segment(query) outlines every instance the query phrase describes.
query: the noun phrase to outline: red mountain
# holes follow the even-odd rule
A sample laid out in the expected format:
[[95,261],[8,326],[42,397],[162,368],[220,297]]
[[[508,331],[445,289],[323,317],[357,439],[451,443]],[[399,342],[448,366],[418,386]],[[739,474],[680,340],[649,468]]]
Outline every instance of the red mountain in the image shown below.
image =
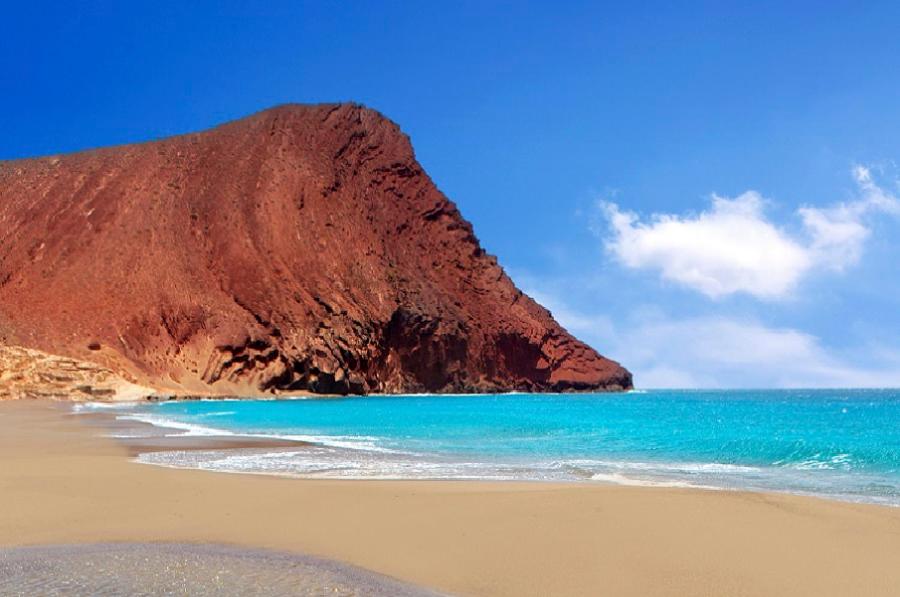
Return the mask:
[[470,225],[417,164],[410,142],[394,123],[364,106],[346,105],[282,106],[203,132],[151,142],[45,158],[0,162],[0,345],[19,346],[96,363],[160,391],[184,394],[324,393],[620,390],[632,387],[630,373],[565,332],[547,311],[518,290],[493,258],[481,248]]

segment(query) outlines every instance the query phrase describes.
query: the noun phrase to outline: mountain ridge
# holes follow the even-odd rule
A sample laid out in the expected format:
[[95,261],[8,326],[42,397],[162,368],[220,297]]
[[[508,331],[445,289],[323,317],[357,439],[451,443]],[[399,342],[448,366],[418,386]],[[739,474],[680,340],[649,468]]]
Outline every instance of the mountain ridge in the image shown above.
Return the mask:
[[418,165],[409,138],[389,118],[358,104],[283,105],[203,131],[153,141],[0,163],[0,264],[0,342],[98,363],[139,384],[176,394],[349,393],[618,390],[631,388],[631,373],[571,336],[545,310],[516,288],[492,255],[483,251],[470,225]]

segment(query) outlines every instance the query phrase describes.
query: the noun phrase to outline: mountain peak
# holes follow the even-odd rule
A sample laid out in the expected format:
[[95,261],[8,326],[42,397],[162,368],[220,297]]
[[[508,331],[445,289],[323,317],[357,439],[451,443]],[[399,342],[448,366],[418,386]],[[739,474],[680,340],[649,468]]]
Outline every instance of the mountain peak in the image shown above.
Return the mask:
[[545,310],[519,291],[491,256],[484,253],[470,225],[418,165],[408,138],[390,119],[357,103],[309,105],[286,104],[201,132],[158,141],[0,165],[0,224],[7,232],[0,240],[0,342],[96,363],[143,385],[174,393],[225,394],[287,393],[305,391],[333,393],[623,389],[631,386],[631,374],[566,333]]

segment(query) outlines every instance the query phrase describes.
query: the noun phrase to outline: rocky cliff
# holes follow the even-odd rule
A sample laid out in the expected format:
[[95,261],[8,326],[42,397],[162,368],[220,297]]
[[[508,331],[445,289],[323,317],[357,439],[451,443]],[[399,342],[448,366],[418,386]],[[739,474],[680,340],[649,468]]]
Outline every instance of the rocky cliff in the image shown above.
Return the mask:
[[146,143],[36,159],[0,162],[0,345],[25,347],[93,363],[164,392],[197,394],[320,393],[621,390],[632,386],[630,373],[565,332],[544,309],[518,290],[493,258],[482,249],[470,225],[418,165],[408,138],[390,121],[367,107],[346,105],[280,106],[208,131]]
[[112,371],[96,364],[19,347],[0,346],[0,400],[12,399],[43,398],[81,400],[136,400],[154,393],[153,389],[136,385],[127,381]]

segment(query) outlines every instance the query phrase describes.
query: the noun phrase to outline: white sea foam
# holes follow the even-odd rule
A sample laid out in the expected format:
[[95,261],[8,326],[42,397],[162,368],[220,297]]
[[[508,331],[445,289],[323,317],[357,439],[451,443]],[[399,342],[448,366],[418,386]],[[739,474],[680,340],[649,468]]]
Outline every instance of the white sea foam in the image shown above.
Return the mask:
[[109,411],[126,410],[133,409],[142,403],[138,402],[84,402],[82,403],[77,403],[72,406],[72,413],[79,414],[101,411]]
[[134,421],[149,424],[159,428],[179,430],[179,433],[165,433],[164,437],[219,437],[223,436],[257,438],[292,441],[351,450],[359,450],[371,452],[399,454],[403,452],[378,445],[379,438],[370,436],[338,436],[322,435],[288,434],[240,433],[199,424],[180,421],[167,417],[143,413],[116,416],[117,420]]
[[138,462],[160,466],[232,473],[249,473],[313,479],[380,480],[443,480],[590,482],[630,486],[716,490],[760,490],[824,496],[847,501],[859,501],[898,506],[900,501],[890,486],[886,495],[876,495],[840,483],[834,486],[811,484],[815,471],[796,470],[792,473],[782,468],[756,468],[714,463],[691,463],[699,473],[684,474],[685,463],[660,463],[651,468],[645,463],[577,460],[516,462],[466,460],[428,455],[375,453],[320,445],[294,449],[193,450],[145,453],[137,457]]
[[525,462],[501,462],[430,457],[425,455],[369,453],[328,446],[315,446],[301,450],[262,451],[258,449],[154,452],[140,455],[137,460],[142,463],[181,468],[192,468],[210,471],[269,474],[305,478],[353,479],[463,480],[506,481],[519,480],[542,481],[593,481],[623,485],[663,487],[687,487],[715,489],[713,485],[678,479],[642,476],[641,467],[629,468],[629,463],[606,463],[601,471],[595,460],[588,469],[585,461]]
[[630,477],[616,473],[598,473],[591,476],[592,480],[602,482],[625,486],[672,488],[687,488],[713,490],[721,490],[724,488],[707,485],[696,484],[683,481],[668,481],[641,479]]
[[752,473],[761,470],[757,467],[715,462],[654,462],[597,460],[593,459],[578,459],[565,461],[568,465],[588,467],[599,467],[620,470],[673,473],[707,473],[711,474],[720,473],[724,474],[731,473]]
[[845,470],[850,470],[852,467],[852,458],[850,454],[842,453],[829,457],[823,458],[822,455],[818,454],[798,462],[777,462],[774,464],[798,470],[832,470],[836,469]]
[[116,416],[117,420],[130,421],[134,421],[148,424],[161,428],[178,430],[182,433],[165,434],[166,437],[178,436],[232,436],[236,434],[226,430],[200,425],[178,421],[168,418],[155,415],[154,414],[136,414],[122,415]]
[[380,446],[377,443],[379,438],[368,436],[336,436],[308,435],[288,434],[286,435],[256,435],[256,437],[269,437],[302,442],[323,446],[389,454],[401,454],[405,452]]
[[[515,472],[486,467],[481,463],[467,465],[463,463],[440,463],[410,460],[398,461],[382,461],[327,457],[320,453],[300,452],[280,452],[261,454],[247,454],[203,453],[185,451],[181,452],[158,452],[142,454],[137,459],[141,463],[180,468],[190,468],[220,472],[265,474],[304,478],[359,480],[477,480],[507,481],[523,479],[521,475]],[[529,477],[533,480],[543,480],[539,477]]]

